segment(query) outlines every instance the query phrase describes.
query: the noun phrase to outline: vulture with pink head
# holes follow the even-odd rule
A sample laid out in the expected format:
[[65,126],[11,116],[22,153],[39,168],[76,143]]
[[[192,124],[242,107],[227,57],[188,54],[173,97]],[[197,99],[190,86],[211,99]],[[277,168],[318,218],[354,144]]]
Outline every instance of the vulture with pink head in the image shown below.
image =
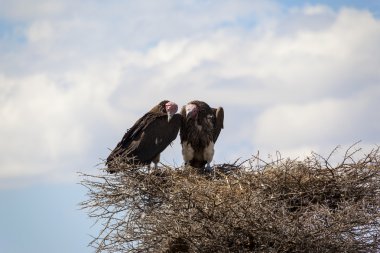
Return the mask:
[[212,108],[205,102],[195,100],[190,102],[182,108],[181,113],[183,120],[180,131],[180,135],[182,148],[182,153],[185,164],[188,164],[193,167],[201,169],[205,168],[208,171],[212,170],[210,164],[213,158],[214,152],[214,146],[223,127],[224,115],[224,111],[222,107]]
[[156,168],[160,158],[160,153],[177,137],[182,121],[182,116],[176,113],[178,109],[177,104],[168,100],[164,100],[154,107],[139,119],[136,122],[124,135],[122,139],[107,158],[106,163],[108,167],[108,172],[113,173],[118,171],[121,164],[150,165],[152,161]]

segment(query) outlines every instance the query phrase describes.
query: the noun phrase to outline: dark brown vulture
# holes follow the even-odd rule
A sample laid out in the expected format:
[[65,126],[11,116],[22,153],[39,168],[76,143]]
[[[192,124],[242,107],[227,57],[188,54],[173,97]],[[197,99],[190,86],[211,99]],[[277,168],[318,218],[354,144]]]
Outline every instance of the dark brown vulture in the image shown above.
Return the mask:
[[164,100],[154,107],[137,121],[124,135],[122,139],[108,157],[106,162],[109,172],[113,173],[118,170],[117,166],[120,162],[128,164],[148,165],[152,162],[154,163],[156,168],[160,158],[160,153],[177,137],[182,121],[182,116],[176,113],[178,109],[178,105],[167,100]]
[[222,107],[216,109],[210,107],[207,103],[200,101],[193,101],[190,102],[182,108],[181,113],[183,120],[180,132],[180,135],[182,147],[182,153],[185,164],[188,164],[196,168],[203,168],[207,163],[206,170],[211,171],[210,162],[212,161],[214,153],[214,145],[223,127],[224,115],[224,111]]

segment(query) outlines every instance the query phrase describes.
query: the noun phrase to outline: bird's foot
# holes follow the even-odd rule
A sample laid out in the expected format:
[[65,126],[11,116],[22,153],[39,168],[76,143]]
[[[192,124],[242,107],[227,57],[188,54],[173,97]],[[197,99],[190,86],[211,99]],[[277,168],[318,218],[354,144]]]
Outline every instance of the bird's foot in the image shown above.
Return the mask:
[[212,172],[212,168],[208,162],[205,168],[205,171],[208,172]]
[[157,163],[154,163],[153,166],[148,165],[147,168],[148,174],[150,174],[155,171],[157,171],[158,167]]

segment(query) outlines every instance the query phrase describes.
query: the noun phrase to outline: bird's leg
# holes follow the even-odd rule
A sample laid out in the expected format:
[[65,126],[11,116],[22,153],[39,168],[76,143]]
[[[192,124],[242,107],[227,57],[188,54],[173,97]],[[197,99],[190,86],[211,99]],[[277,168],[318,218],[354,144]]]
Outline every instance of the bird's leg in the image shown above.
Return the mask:
[[158,154],[153,160],[152,162],[154,163],[154,170],[157,170],[158,168],[158,164],[160,160],[160,154]]
[[211,172],[212,170],[210,164],[213,158],[214,152],[214,142],[210,141],[210,142],[206,147],[203,152],[203,156],[207,163],[206,167],[205,168],[206,172]]
[[149,164],[148,164],[146,168],[147,168],[147,173],[150,174],[151,174],[152,171],[156,171],[158,167],[157,163],[155,162],[153,162],[153,165]]
[[211,172],[212,171],[212,167],[211,167],[209,162],[207,163],[205,168],[206,172]]
[[151,173],[151,166],[149,163],[146,167],[148,175],[149,174]]
[[191,144],[185,141],[182,144],[182,153],[185,167],[188,167],[186,166],[190,165],[190,161],[194,158],[194,150],[191,145]]

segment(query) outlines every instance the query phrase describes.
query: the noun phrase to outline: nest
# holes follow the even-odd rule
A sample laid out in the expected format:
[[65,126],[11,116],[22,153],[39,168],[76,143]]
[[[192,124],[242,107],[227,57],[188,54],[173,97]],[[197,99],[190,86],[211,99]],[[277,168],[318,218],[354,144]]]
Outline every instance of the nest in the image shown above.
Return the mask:
[[82,174],[82,185],[88,188],[88,199],[80,204],[103,228],[90,244],[99,252],[380,252],[380,157],[379,148],[357,160],[352,159],[357,150],[348,150],[340,163],[335,166],[330,165],[329,160],[315,154],[303,161],[292,160],[288,159],[267,163],[255,157],[241,163],[219,164],[213,166],[213,171],[209,173],[189,167],[174,168],[170,166],[162,166],[157,169],[135,168],[128,169],[124,166],[117,174],[109,174],[103,170],[99,175]]

